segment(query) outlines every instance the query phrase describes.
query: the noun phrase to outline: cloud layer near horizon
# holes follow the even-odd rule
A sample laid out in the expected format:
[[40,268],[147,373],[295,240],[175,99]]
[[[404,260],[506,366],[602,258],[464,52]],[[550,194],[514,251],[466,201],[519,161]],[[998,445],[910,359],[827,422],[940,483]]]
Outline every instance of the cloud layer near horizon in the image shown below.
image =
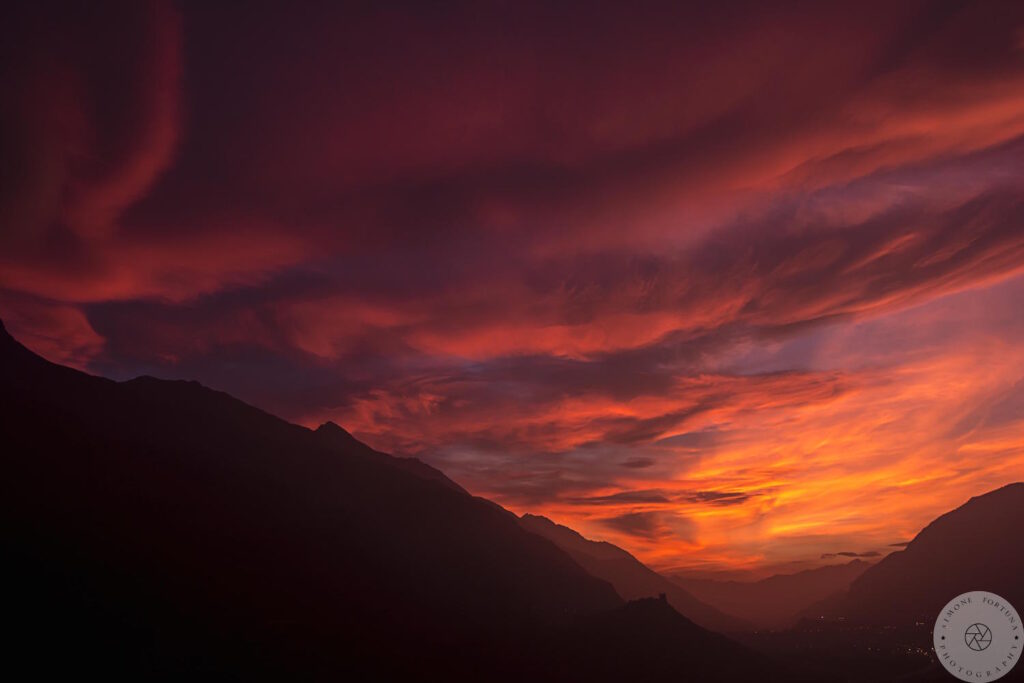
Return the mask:
[[207,3],[155,3],[51,13],[20,9],[5,31],[0,173],[0,312],[13,333],[51,359],[120,378],[140,373],[195,378],[306,425],[332,419],[382,450],[421,456],[475,492],[619,543],[661,567],[735,568],[876,552],[908,538],[933,516],[984,490],[1024,477],[1024,315],[1024,13],[1019,3],[737,4],[692,10],[666,3],[616,10],[571,5],[450,3],[382,9],[256,4],[243,14]]

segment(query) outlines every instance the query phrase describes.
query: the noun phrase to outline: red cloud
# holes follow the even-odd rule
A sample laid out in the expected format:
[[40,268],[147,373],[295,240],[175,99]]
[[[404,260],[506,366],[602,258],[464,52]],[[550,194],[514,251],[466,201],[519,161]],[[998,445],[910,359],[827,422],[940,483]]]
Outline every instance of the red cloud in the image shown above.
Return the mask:
[[5,197],[5,208],[18,219],[9,226],[15,233],[44,235],[58,225],[88,239],[110,234],[120,213],[143,196],[172,160],[180,129],[181,24],[174,7],[165,2],[149,2],[123,6],[110,14],[83,7],[66,7],[59,15],[50,8],[20,8],[6,23],[17,58],[4,86],[10,114],[5,138],[17,146],[25,163],[15,176],[18,192]]

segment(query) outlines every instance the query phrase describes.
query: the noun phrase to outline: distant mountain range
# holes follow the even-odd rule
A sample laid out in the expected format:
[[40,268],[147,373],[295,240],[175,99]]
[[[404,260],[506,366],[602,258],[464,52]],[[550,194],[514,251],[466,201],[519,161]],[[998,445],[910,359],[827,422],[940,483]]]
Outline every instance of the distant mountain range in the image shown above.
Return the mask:
[[4,616],[13,630],[6,643],[8,670],[31,671],[34,678],[97,674],[116,679],[289,679],[552,681],[691,680],[713,681],[794,680],[793,673],[729,640],[700,628],[659,599],[625,603],[609,582],[593,575],[571,555],[492,502],[473,497],[434,468],[374,451],[332,423],[311,432],[196,383],[142,378],[118,383],[49,363],[15,342],[0,325],[0,422],[4,475],[0,482],[0,512],[8,577]]
[[650,569],[625,550],[607,542],[590,541],[570,528],[555,523],[543,516],[524,514],[521,519],[525,528],[550,540],[567,553],[592,575],[607,581],[615,588],[619,595],[628,600],[665,595],[669,604],[696,623],[709,629],[724,633],[749,630],[752,626],[743,620],[726,614],[694,597],[682,587]]
[[684,576],[672,576],[673,580],[698,599],[759,628],[783,628],[791,626],[812,606],[848,588],[851,583],[872,565],[858,559],[844,564],[824,566],[795,573],[775,575],[755,582],[725,581],[706,579],[691,579]]

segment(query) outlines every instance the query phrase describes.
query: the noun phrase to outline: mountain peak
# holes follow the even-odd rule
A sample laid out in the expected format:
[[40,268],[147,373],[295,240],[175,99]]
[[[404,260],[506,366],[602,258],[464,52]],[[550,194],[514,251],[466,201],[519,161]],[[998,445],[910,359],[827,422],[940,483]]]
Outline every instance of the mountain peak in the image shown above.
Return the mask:
[[346,430],[332,421],[327,421],[319,426],[314,432],[323,441],[343,450],[349,454],[387,464],[413,474],[422,479],[432,480],[463,494],[467,493],[464,489],[445,475],[439,470],[415,458],[409,457],[398,457],[377,451],[368,445],[359,440]]
[[332,421],[327,421],[318,426],[315,431],[326,434],[335,434],[348,436],[354,438],[349,432],[334,422]]
[[351,445],[358,445],[365,448],[366,446],[349,432],[331,420],[320,425],[315,431],[316,434],[331,439],[333,442]]

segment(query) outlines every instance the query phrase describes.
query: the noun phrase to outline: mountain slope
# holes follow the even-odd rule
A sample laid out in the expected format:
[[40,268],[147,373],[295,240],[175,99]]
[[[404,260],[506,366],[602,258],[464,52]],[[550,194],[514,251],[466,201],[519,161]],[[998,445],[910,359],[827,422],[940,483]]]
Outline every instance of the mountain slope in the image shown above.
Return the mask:
[[918,534],[902,551],[894,552],[866,571],[852,583],[845,598],[828,602],[828,611],[861,622],[887,624],[913,623],[917,621],[932,622],[942,607],[955,596],[970,590],[987,590],[1002,596],[1019,608],[1024,602],[1024,545],[1019,542],[1020,529],[1024,521],[1024,483],[1015,483],[973,498],[962,506],[937,518]]
[[351,434],[336,424],[330,421],[321,425],[315,430],[315,434],[322,439],[325,444],[335,446],[349,455],[362,458],[391,467],[399,469],[423,479],[437,482],[451,489],[464,494],[469,495],[464,489],[445,475],[439,470],[415,458],[399,458],[382,453],[373,449],[354,438]]
[[[520,680],[526,670],[547,681],[571,659],[572,645],[596,622],[612,633],[638,628],[651,643],[668,638],[683,654],[714,645],[730,655],[729,676],[742,677],[746,651],[687,622],[686,639],[677,641],[679,622],[618,616],[621,600],[608,583],[592,577],[553,543],[523,529],[514,516],[490,502],[468,495],[434,469],[378,454],[331,426],[312,432],[194,383],[141,378],[120,384],[45,362],[12,340],[0,326],[0,428],[5,476],[0,483],[0,514],[11,589],[4,606],[9,620],[20,628],[7,649],[40,676],[102,671],[107,678],[225,678],[260,679],[412,676],[415,680]],[[622,649],[638,680],[652,680],[656,668],[637,657],[643,648]],[[709,680],[725,680],[707,660],[696,669]],[[746,668],[768,675],[775,670],[763,660]]]
[[840,591],[845,591],[853,581],[872,565],[860,560],[854,560],[845,564],[826,566],[790,574],[776,575],[754,582],[726,581],[672,577],[675,581],[697,598],[724,612],[745,620],[761,628],[780,628],[788,626],[795,622],[805,610]]
[[647,567],[626,551],[610,543],[590,541],[570,528],[557,524],[545,517],[525,513],[521,518],[524,527],[550,540],[567,553],[592,575],[612,583],[619,595],[628,600],[653,597],[665,594],[667,601],[680,613],[703,627],[720,632],[732,632],[744,630],[750,627],[741,619],[729,616],[709,605],[702,602],[678,585]]

